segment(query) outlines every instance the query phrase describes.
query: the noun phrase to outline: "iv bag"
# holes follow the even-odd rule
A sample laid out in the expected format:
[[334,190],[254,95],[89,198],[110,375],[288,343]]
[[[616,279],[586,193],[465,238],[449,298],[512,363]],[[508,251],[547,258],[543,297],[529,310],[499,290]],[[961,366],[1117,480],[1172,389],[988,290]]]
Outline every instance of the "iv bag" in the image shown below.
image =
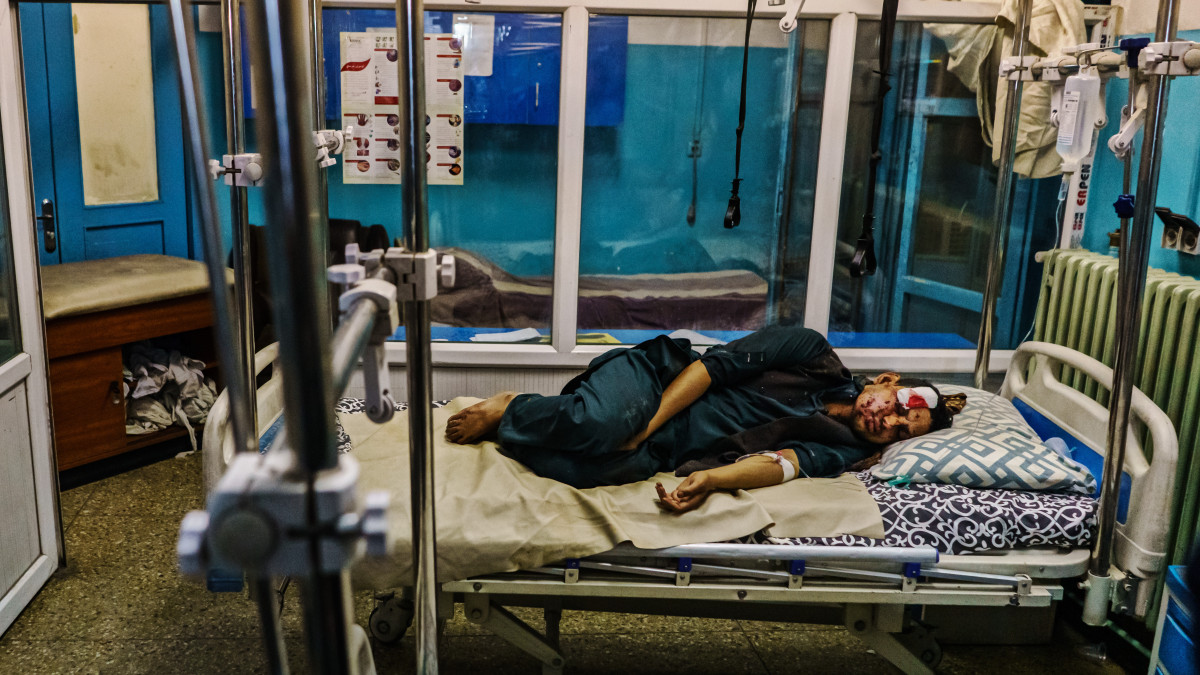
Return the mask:
[[1063,159],[1064,171],[1077,169],[1080,161],[1090,153],[1094,133],[1103,103],[1100,97],[1101,79],[1094,73],[1072,75],[1066,79],[1062,95],[1062,103],[1058,115],[1057,151]]

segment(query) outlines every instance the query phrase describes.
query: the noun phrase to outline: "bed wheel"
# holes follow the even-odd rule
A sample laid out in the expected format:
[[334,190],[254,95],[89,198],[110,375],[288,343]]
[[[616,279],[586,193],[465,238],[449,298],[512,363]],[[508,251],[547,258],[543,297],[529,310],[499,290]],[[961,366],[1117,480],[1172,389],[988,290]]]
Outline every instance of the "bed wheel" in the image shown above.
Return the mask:
[[940,644],[935,640],[931,629],[923,624],[915,622],[902,633],[896,635],[896,637],[906,649],[918,657],[922,663],[931,669],[936,669],[942,659],[943,654]]
[[939,644],[935,642],[923,651],[916,654],[922,662],[932,669],[936,669],[942,660],[942,650]]
[[373,609],[369,618],[369,624],[371,635],[379,642],[389,644],[399,641],[407,632],[413,621],[415,612],[412,600],[408,598],[393,595],[384,599]]

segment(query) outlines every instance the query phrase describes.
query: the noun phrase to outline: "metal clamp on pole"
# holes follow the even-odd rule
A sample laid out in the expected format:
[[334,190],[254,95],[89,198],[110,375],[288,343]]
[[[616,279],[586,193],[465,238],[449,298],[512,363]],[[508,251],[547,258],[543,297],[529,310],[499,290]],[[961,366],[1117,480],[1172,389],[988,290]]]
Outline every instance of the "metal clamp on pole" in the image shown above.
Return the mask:
[[438,263],[436,250],[430,249],[418,254],[399,247],[391,247],[383,254],[383,264],[395,274],[395,284],[398,292],[397,299],[401,301],[431,301],[437,294],[439,275],[446,286],[454,286],[455,264],[453,257],[444,255],[442,263]]
[[[1135,137],[1144,126],[1147,100],[1147,87],[1138,85],[1131,98],[1131,105],[1122,106],[1120,129],[1108,141],[1108,146],[1119,161],[1126,158],[1132,150]],[[1134,87],[1134,82],[1131,78],[1129,86]]]
[[317,151],[317,162],[320,167],[327,168],[336,164],[335,156],[343,153],[348,140],[354,137],[354,126],[349,126],[342,130],[319,130],[313,132],[313,141]]
[[[1069,56],[1057,56],[1037,61],[1030,71],[1033,76],[1027,79],[1048,82],[1060,82],[1073,73],[1078,71],[1079,66],[1077,58]],[[1003,75],[1004,68],[1003,63],[1000,69]]]
[[212,159],[208,160],[208,170],[210,177],[214,180],[218,180],[223,177],[225,185],[237,187],[256,187],[262,184],[263,172],[263,159],[261,154],[257,153],[225,154],[221,160]]
[[1190,41],[1162,41],[1149,43],[1141,52],[1139,59],[1139,68],[1143,74],[1148,75],[1186,76],[1200,74],[1200,45]]
[[[352,457],[342,455],[336,468],[319,473],[315,481],[316,533],[307,521],[307,481],[295,478],[295,454],[280,447],[268,455],[249,453],[237,454],[209,500],[207,511],[191,511],[182,522],[178,551],[182,573],[200,577],[208,568],[235,569],[261,576],[308,576],[339,573],[364,553],[380,558],[387,554],[387,527],[388,493],[381,491],[368,493],[362,513],[355,508],[359,465]],[[319,569],[313,569],[309,546],[312,536],[321,538],[322,554]]]
[[1018,56],[1017,55],[1002,58],[999,68],[999,75],[1001,79],[1012,81],[1033,81],[1038,78],[1035,75],[1035,68],[1039,60],[1037,56]]

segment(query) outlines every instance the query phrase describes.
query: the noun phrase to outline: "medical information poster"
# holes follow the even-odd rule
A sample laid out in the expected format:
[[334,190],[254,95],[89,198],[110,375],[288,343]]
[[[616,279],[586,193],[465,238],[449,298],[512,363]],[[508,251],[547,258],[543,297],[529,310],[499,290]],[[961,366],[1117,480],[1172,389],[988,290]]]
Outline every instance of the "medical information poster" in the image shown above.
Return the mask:
[[[343,166],[343,181],[348,184],[400,184],[401,140],[399,136],[397,53],[394,32],[389,31],[341,32],[341,97],[343,127],[354,126],[354,133],[345,150]],[[425,37],[426,127],[425,132],[427,171],[427,183],[431,185],[463,185],[463,76],[462,41],[451,34],[430,34]]]

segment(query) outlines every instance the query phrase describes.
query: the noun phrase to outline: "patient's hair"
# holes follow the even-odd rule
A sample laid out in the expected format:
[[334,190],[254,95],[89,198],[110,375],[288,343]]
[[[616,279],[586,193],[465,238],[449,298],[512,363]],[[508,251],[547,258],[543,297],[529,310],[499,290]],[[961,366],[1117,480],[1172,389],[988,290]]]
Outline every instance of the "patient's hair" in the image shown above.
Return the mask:
[[967,397],[963,393],[943,395],[938,388],[926,379],[907,377],[897,381],[898,386],[911,388],[922,387],[929,387],[934,390],[938,397],[938,405],[930,410],[931,414],[931,432],[951,428],[953,416],[958,414],[965,406]]

